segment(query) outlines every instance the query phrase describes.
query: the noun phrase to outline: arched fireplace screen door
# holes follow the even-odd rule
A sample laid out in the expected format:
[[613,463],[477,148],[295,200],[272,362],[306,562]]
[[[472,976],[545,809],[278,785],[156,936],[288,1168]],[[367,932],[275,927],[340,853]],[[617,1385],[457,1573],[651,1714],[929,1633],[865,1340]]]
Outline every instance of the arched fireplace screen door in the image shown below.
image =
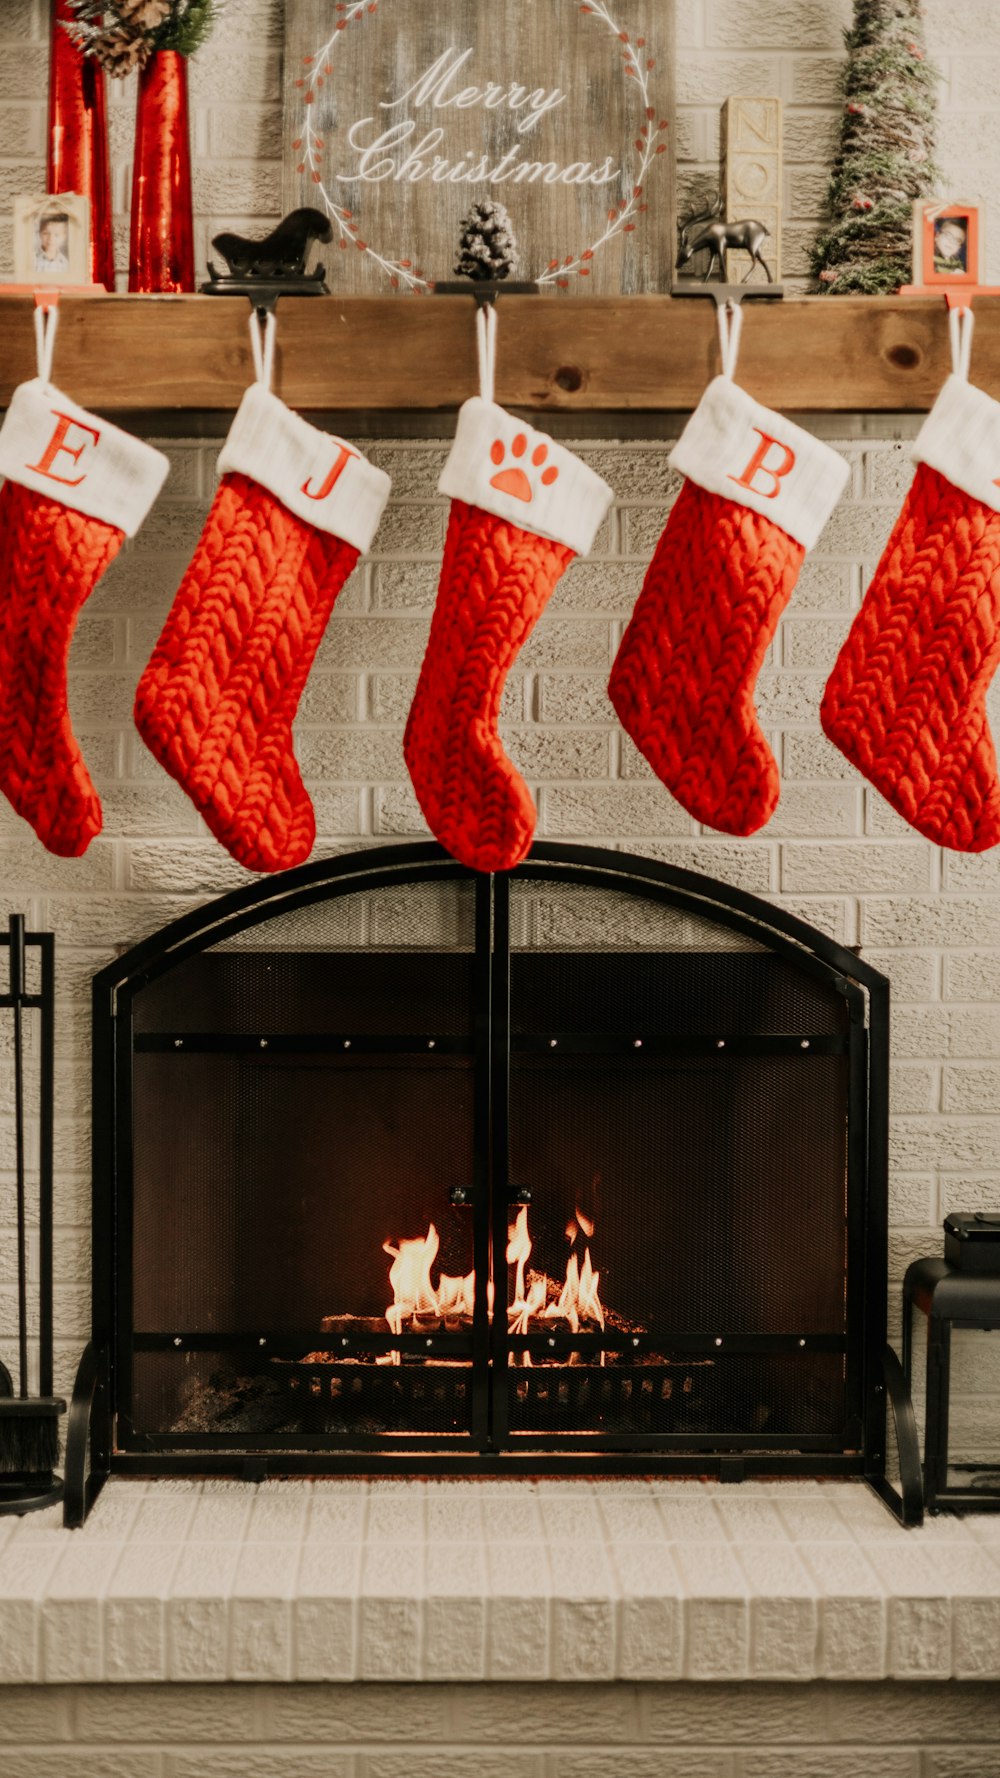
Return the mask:
[[694,1473],[880,1473],[885,1446],[881,1359],[885,1336],[887,982],[850,952],[769,905],[703,877],[619,853],[543,844],[510,876],[474,877],[428,843],[327,860],[241,890],[164,929],[95,978],[94,1342],[90,1355],[99,1466],[133,1472],[327,1473],[342,1470],[666,1469]]

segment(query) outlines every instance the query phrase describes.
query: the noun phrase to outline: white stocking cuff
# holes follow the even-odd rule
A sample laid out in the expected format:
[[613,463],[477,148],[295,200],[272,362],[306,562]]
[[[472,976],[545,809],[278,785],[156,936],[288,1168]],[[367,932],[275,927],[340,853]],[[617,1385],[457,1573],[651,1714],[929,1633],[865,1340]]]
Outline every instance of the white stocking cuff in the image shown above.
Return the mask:
[[73,402],[59,390],[35,378],[15,388],[0,434],[0,475],[83,514],[100,520],[132,536],[138,531],[159,492],[169,470],[169,461],[161,452]]
[[218,460],[218,474],[241,473],[255,480],[292,512],[321,531],[335,535],[362,552],[369,550],[391,488],[390,478],[345,441],[310,424],[258,382],[247,388]]
[[925,463],[943,475],[958,489],[1000,513],[1000,404],[985,392],[955,375],[950,375],[914,442],[912,454],[915,461]]
[[756,511],[772,521],[807,549],[815,544],[842,493],[849,475],[849,464],[831,448],[778,413],[753,400],[746,391],[722,375],[711,382],[669,458],[671,466],[709,492]]
[[461,406],[454,443],[438,483],[439,492],[466,502],[537,535],[563,543],[579,555],[588,554],[613,497],[613,491],[599,475],[561,445],[493,403],[476,396]]

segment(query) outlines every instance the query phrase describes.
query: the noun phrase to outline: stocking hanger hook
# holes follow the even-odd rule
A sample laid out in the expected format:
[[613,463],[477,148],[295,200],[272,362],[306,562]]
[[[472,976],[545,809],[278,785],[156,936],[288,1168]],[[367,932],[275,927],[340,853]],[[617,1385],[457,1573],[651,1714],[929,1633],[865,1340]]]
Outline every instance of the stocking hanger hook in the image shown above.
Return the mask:
[[953,374],[967,382],[970,370],[972,341],[975,319],[970,302],[963,302],[957,297],[953,302],[951,291],[947,294],[948,310],[948,320]]
[[251,344],[256,381],[270,391],[272,383],[276,329],[276,315],[273,307],[254,306],[249,317]]
[[733,378],[737,360],[741,333],[744,320],[742,306],[737,302],[728,301],[717,306],[717,321],[720,345],[722,375],[729,380]]
[[477,345],[480,391],[480,398],[489,403],[494,401],[497,317],[495,303],[487,302],[477,306],[476,315]]
[[38,378],[46,389],[51,388],[51,376],[55,339],[58,323],[58,290],[35,290],[34,324]]

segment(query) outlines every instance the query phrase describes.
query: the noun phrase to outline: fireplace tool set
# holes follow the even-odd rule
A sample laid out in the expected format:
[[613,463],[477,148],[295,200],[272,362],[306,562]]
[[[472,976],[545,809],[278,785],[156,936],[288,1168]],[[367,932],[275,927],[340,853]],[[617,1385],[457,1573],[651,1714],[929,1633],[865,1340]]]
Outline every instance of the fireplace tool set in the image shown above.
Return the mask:
[[[4,1173],[13,1172],[15,1207],[16,1357],[13,1373],[0,1359],[0,1514],[20,1514],[55,1503],[62,1497],[62,1481],[55,1473],[59,1450],[59,1421],[66,1403],[53,1394],[52,1295],[52,1259],[54,944],[53,934],[25,934],[25,916],[13,913],[0,943],[8,952],[8,991],[0,996],[4,1053],[12,1060],[13,1168],[5,1155],[2,1164]],[[29,1172],[36,1173],[34,1200],[37,1211],[37,1278],[33,1279],[29,1238]],[[29,1125],[26,1086],[28,1063],[37,1083],[35,1117]],[[37,1393],[31,1393],[32,1347],[37,1351]],[[29,1137],[33,1134],[37,1165],[29,1168]]]

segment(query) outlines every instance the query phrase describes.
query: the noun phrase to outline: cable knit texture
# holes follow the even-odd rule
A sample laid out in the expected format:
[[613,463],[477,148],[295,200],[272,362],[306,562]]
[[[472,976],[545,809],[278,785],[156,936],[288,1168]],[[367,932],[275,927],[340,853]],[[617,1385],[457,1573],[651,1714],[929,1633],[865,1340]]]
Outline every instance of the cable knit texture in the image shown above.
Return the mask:
[[338,594],[358,559],[357,549],[296,517],[257,483],[240,474],[223,476],[191,563],[180,586],[163,631],[137,689],[135,717],[139,732],[155,757],[184,788],[214,834],[240,863],[254,871],[277,871],[306,860],[315,840],[315,814],[293,753],[292,724],[308,674]]
[[932,842],[961,851],[978,852],[1000,843],[1000,798],[995,751],[985,709],[985,696],[1000,657],[1000,513],[960,490],[937,471],[922,463],[826,688],[820,717],[827,736],[909,823]]
[[423,814],[436,837],[461,863],[483,872],[511,869],[522,861],[531,846],[537,815],[530,792],[503,749],[497,733],[498,714],[507,673],[542,612],[557,581],[575,554],[569,546],[545,539],[456,499],[452,503],[438,592],[427,648],[404,736],[404,756]]
[[758,724],[754,702],[756,678],[780,616],[791,595],[805,550],[769,519],[685,481],[658,544],[612,670],[608,694],[623,726],[672,795],[698,820],[727,833],[747,835],[766,824],[781,794],[777,765]]
[[101,805],[72,730],[67,705],[67,659],[76,621],[83,604],[124,540],[122,530],[80,513],[9,480],[0,488],[0,787],[18,814],[29,822],[48,851],[68,858],[82,855],[102,825]]

